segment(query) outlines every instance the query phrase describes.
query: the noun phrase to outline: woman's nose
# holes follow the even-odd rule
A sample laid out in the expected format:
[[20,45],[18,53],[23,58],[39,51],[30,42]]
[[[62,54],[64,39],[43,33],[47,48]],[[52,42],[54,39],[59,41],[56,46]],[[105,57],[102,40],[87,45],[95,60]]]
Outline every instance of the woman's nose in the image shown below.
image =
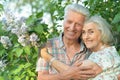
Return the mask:
[[87,38],[89,38],[89,34],[88,33],[84,33],[82,37],[86,39]]

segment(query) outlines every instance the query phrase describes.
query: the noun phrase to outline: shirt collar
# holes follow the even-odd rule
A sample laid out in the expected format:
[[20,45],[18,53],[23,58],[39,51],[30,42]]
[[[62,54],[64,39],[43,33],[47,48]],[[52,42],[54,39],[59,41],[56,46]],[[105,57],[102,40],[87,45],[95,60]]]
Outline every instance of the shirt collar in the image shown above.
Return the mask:
[[[61,48],[65,49],[65,46],[63,40],[63,35],[65,34],[61,33],[59,37],[59,41],[60,45],[59,43],[59,48]],[[81,41],[80,44],[80,52],[81,50],[82,52],[85,47],[83,41]]]
[[65,34],[61,33],[59,37],[59,41],[60,45],[59,43],[59,48],[64,48],[63,36]]

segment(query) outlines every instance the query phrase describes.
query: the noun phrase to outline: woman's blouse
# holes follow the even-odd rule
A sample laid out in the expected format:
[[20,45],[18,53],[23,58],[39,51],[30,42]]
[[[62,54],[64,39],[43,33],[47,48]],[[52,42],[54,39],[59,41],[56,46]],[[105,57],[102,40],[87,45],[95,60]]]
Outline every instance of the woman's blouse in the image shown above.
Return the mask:
[[96,52],[94,52],[89,56],[88,60],[90,60],[96,63],[102,68],[103,72],[99,74],[94,78],[88,80],[118,80],[117,77],[118,74],[120,74],[120,57],[115,47],[116,46],[110,46],[112,47],[108,47]]

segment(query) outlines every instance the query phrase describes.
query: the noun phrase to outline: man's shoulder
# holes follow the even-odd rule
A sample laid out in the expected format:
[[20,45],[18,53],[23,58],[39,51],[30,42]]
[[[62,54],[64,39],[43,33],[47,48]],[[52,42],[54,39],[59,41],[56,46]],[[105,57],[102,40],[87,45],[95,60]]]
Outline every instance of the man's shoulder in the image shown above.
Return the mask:
[[47,41],[50,42],[54,43],[55,42],[62,42],[62,36],[63,38],[62,34],[62,32],[59,36],[48,39]]
[[62,36],[60,34],[60,36],[52,38],[47,40],[47,46],[48,44],[50,48],[51,47],[59,48],[63,45]]
[[59,35],[58,37],[51,38],[46,41],[48,42],[52,42],[52,43],[60,40],[60,39]]

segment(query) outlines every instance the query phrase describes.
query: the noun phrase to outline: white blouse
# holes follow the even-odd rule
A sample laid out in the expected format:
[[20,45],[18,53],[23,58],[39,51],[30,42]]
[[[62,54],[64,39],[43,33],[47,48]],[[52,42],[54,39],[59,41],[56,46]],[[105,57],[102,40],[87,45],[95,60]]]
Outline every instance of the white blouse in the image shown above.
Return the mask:
[[96,63],[102,68],[103,72],[99,74],[94,78],[88,80],[118,80],[117,77],[118,74],[120,74],[120,57],[115,47],[116,46],[110,46],[112,47],[108,47],[96,52],[94,52],[89,56],[88,60],[90,60]]

